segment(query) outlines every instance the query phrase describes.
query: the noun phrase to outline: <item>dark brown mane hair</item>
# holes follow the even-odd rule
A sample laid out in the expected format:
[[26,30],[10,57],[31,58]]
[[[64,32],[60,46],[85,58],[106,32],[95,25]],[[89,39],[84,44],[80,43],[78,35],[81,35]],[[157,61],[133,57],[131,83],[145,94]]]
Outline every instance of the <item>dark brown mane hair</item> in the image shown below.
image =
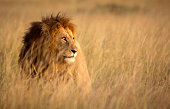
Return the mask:
[[72,32],[74,36],[75,34],[75,26],[74,24],[70,22],[70,18],[67,17],[58,13],[55,17],[52,15],[49,17],[43,17],[41,22],[33,22],[32,21],[31,26],[28,31],[24,37],[23,43],[24,42],[26,44],[27,44],[41,37],[41,32],[45,32],[43,28],[43,24],[46,24],[44,25],[48,26],[49,30],[52,30],[53,28],[53,26],[60,26],[64,28],[69,28]]
[[70,22],[70,18],[67,17],[63,15],[59,15],[61,14],[59,12],[55,18],[52,14],[51,17],[42,18],[42,22],[46,24],[52,28],[52,26],[53,26],[57,23],[59,23],[63,28],[67,28],[68,27],[74,34],[75,32],[75,25],[71,23]]

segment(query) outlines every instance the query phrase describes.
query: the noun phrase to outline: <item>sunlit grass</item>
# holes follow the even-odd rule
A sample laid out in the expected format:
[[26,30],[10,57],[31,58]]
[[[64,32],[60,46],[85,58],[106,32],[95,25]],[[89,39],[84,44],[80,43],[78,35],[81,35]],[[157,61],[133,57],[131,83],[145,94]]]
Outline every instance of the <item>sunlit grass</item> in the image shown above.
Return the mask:
[[[30,4],[25,3],[23,11],[22,3],[15,2],[11,4],[4,3],[1,8],[0,23],[1,21],[0,30],[0,108],[3,109],[40,109],[73,109],[128,109],[126,108],[134,109],[168,109],[170,98],[169,88],[170,80],[170,54],[169,56],[170,50],[170,22],[169,20],[170,16],[161,11],[157,13],[150,8],[148,12],[130,13],[120,16],[111,12],[93,12],[93,8],[87,7],[89,11],[78,12],[74,10],[75,8],[80,7],[76,2],[70,2],[70,8],[68,4],[64,5],[60,0],[59,5],[53,3],[45,2],[40,5]],[[50,15],[52,10],[55,15],[60,9],[72,16],[73,21],[77,26],[77,38],[83,50],[86,57],[89,72],[92,82],[92,89],[89,94],[85,95],[71,87],[66,85],[62,85],[57,88],[54,83],[40,84],[41,83],[34,84],[28,91],[22,79],[21,81],[18,66],[18,57],[22,43],[22,38],[31,21],[35,21],[40,20],[42,16]],[[73,6],[73,10],[68,11],[68,9],[72,9]],[[80,0],[79,3],[83,4]],[[10,10],[4,10],[8,8]]]

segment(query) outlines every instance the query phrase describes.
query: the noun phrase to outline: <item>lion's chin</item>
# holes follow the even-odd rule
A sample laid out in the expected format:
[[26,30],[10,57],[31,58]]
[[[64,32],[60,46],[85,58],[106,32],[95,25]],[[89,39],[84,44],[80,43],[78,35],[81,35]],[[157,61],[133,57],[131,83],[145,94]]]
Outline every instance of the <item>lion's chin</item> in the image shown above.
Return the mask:
[[75,57],[70,57],[72,58],[66,58],[64,59],[66,63],[70,64],[74,62],[75,62]]

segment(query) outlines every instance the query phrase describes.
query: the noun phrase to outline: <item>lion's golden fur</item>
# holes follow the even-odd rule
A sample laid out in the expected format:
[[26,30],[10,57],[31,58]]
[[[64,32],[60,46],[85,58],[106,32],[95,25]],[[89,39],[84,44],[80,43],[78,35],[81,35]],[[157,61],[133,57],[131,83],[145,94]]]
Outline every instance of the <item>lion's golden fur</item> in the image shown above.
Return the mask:
[[[42,78],[46,80],[58,79],[61,80],[61,78],[68,81],[70,80],[74,81],[77,85],[90,86],[90,80],[87,68],[85,59],[82,51],[80,47],[78,42],[74,39],[76,31],[75,29],[75,25],[71,23],[69,18],[62,16],[58,14],[56,17],[52,16],[47,18],[43,18],[41,22],[33,22],[30,28],[23,38],[23,45],[20,53],[19,60],[19,64],[21,68],[21,75],[27,78],[35,78],[37,79]],[[75,62],[70,64],[65,62],[62,56],[62,52],[66,54],[70,53],[70,49],[74,49],[78,50],[77,55],[77,57],[75,57]],[[68,33],[69,34],[68,38],[68,42],[69,46],[65,45],[63,49],[61,46],[65,43],[62,39],[60,41],[60,37],[62,34],[66,34]]]

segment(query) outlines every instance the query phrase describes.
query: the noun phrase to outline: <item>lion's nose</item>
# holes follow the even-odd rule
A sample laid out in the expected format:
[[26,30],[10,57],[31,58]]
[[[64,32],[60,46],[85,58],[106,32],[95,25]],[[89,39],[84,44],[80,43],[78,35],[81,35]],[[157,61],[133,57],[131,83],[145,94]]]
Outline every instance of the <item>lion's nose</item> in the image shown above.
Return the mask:
[[75,54],[77,51],[78,50],[70,50]]

